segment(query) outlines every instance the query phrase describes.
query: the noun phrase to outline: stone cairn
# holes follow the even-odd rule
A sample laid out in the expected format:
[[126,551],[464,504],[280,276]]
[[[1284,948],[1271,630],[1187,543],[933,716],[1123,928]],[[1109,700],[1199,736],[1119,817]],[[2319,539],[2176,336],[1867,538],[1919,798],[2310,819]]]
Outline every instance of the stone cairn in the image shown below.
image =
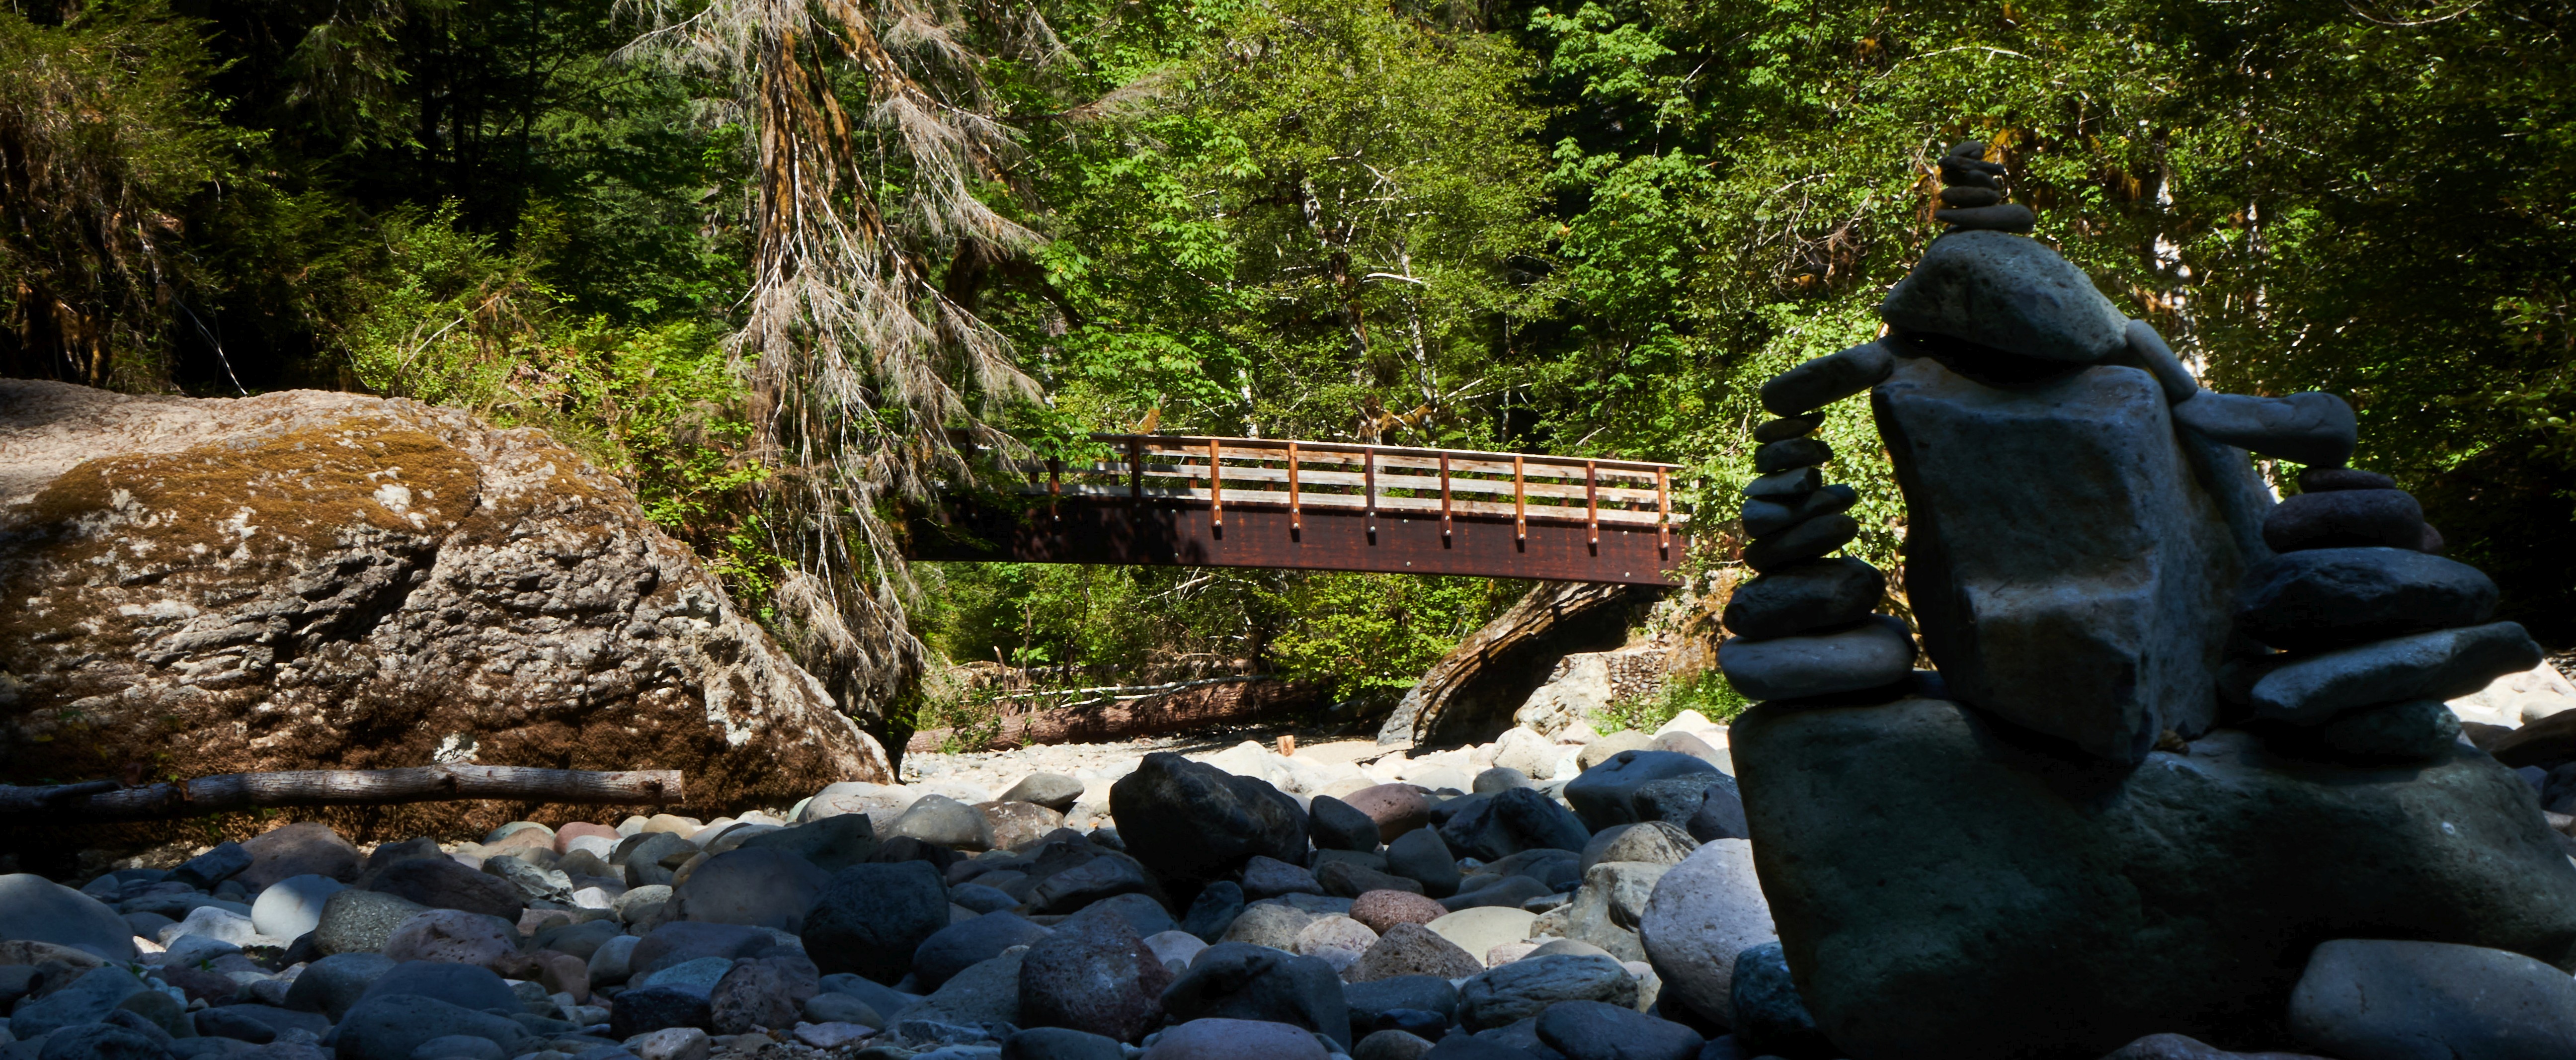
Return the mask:
[[[1720,668],[1756,705],[1731,734],[1755,861],[1796,989],[1834,1055],[1853,1057],[2093,1057],[2149,1034],[2175,1031],[2225,1048],[2298,1048],[2348,1058],[2416,1056],[2388,1041],[2526,1042],[2459,1056],[2576,1056],[2576,862],[2542,816],[2529,783],[2465,741],[2445,702],[2541,660],[2519,624],[2492,621],[2497,589],[2480,571],[2439,556],[2441,537],[2389,477],[2348,467],[2358,428],[2350,405],[2328,393],[2262,397],[2204,391],[2149,324],[2120,314],[2083,273],[2036,239],[2029,209],[2002,201],[2002,169],[1972,140],[1940,158],[1944,231],[1881,305],[1885,336],[1794,367],[1763,386],[1757,471],[1743,508],[1752,578],[1727,606]],[[1867,392],[1909,511],[1904,586],[1933,672],[1913,671],[1913,641],[1878,604],[1885,577],[1866,563],[1828,555],[1854,538],[1853,490],[1820,482],[1826,446],[1808,437],[1829,404]],[[2276,503],[2248,454],[2304,465],[2297,494]],[[2444,1001],[2436,1018],[2399,1016],[2399,996],[2463,998],[2481,990],[2488,1001]]]

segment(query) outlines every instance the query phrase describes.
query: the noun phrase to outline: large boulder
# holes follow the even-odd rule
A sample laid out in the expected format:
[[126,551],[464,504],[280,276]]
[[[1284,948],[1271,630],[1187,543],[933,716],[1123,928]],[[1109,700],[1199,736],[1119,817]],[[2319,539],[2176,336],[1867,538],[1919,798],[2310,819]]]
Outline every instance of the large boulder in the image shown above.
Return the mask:
[[1307,844],[1307,816],[1294,800],[1262,780],[1235,775],[1166,751],[1146,755],[1135,770],[1111,785],[1111,811],[1129,853],[1179,895],[1236,870],[1255,855],[1302,865]]
[[802,931],[806,917],[830,876],[795,854],[775,848],[736,848],[709,858],[692,870],[689,876],[673,888],[672,903],[679,916],[687,920],[774,928],[793,933]]
[[[626,487],[538,429],[494,429],[462,411],[350,393],[288,391],[235,400],[129,396],[47,381],[0,380],[0,595],[11,607],[0,627],[0,668],[15,678],[0,711],[0,782],[95,775],[100,762],[148,761],[176,776],[316,768],[410,766],[459,761],[607,770],[680,769],[692,805],[785,805],[833,780],[892,778],[884,751],[839,711],[824,686],[793,663],[679,543],[652,525]],[[394,818],[419,831],[474,834],[543,812],[527,802],[418,803]]]
[[2367,769],[2276,757],[2248,733],[2224,729],[2132,768],[2080,754],[1950,701],[1912,698],[1876,707],[1756,707],[1732,726],[1757,869],[1800,993],[1823,1033],[1855,1059],[2099,1055],[2152,1032],[2182,1033],[2230,1049],[2275,1033],[2312,947],[2325,938],[2390,935],[2506,950],[2576,969],[2576,871],[2538,811],[2529,784],[2482,753],[2455,744],[2433,761]]
[[1876,419],[1910,512],[1905,579],[1924,645],[1954,695],[2095,755],[2123,763],[2139,762],[2165,729],[2190,737],[2208,729],[2217,716],[2217,681],[2241,571],[2266,555],[2250,555],[2231,514],[2260,489],[2244,456],[2198,460],[2178,439],[2157,381],[2139,369],[2104,365],[2009,389],[1987,386],[1924,358],[1906,361],[1875,392]]

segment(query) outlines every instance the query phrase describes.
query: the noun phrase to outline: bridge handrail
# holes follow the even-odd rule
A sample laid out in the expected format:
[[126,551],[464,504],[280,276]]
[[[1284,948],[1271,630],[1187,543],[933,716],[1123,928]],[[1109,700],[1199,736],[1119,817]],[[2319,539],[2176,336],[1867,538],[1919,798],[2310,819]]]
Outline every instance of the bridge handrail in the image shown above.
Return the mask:
[[[1295,526],[1302,526],[1303,507],[1360,508],[1373,523],[1380,512],[1439,516],[1445,538],[1456,515],[1511,516],[1522,539],[1529,519],[1586,523],[1597,546],[1601,523],[1654,528],[1668,545],[1671,532],[1690,518],[1671,499],[1671,475],[1680,465],[1654,462],[1313,441],[1174,435],[1096,434],[1091,438],[1120,452],[1123,462],[1068,465],[1060,461],[1017,461],[1007,465],[1032,477],[1022,493],[1055,496],[1115,497],[1122,493],[1132,501],[1205,502],[1220,529],[1226,504],[1286,507]],[[1287,485],[1285,490],[1230,488],[1227,480]],[[1459,499],[1457,493],[1511,496],[1508,503]],[[1110,484],[1063,481],[1067,477],[1112,477]],[[1357,472],[1307,468],[1307,464],[1360,468]],[[1645,489],[1606,485],[1605,481],[1645,484]],[[1178,485],[1148,485],[1148,479],[1180,480]],[[1436,475],[1407,475],[1388,470],[1435,471]],[[1167,462],[1148,462],[1148,456],[1172,458]]]

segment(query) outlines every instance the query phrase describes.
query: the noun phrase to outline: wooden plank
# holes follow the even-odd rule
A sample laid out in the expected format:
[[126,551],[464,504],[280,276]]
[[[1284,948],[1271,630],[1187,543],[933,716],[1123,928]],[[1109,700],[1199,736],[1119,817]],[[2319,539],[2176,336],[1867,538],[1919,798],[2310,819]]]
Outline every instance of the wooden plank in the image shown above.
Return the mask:
[[[1525,518],[1582,521],[1596,516],[1602,522],[1646,526],[1656,525],[1663,516],[1653,510],[1602,508],[1591,514],[1579,505],[1530,504],[1523,506],[1500,502],[1452,500],[1454,512],[1484,515],[1518,515]],[[1257,505],[1289,506],[1292,496],[1284,491],[1229,489],[1225,497],[1230,508]],[[1297,507],[1340,508],[1365,512],[1368,504],[1362,495],[1301,493],[1296,496]],[[1376,501],[1381,510],[1436,514],[1442,507],[1437,497],[1380,496]],[[1156,501],[1191,502],[1211,500],[1208,490],[1173,487],[1146,487],[1143,498]],[[1130,493],[1126,487],[1067,485],[1059,496],[1126,497]],[[1672,517],[1677,524],[1687,522],[1687,517],[1678,513]],[[1038,491],[1033,487],[1022,490],[1024,494],[1037,495]]]
[[1447,538],[1435,513],[1380,512],[1375,537],[1367,533],[1368,517],[1357,507],[1304,510],[1302,529],[1293,530],[1288,510],[1237,506],[1223,528],[1214,527],[1207,508],[1150,499],[1131,508],[1124,499],[1066,498],[1061,522],[1017,519],[1007,512],[955,510],[951,517],[986,545],[978,546],[915,525],[912,558],[926,560],[1190,565],[1460,575],[1650,585],[1677,585],[1682,548],[1660,548],[1658,529],[1651,525],[1604,526],[1597,550],[1581,520],[1533,520],[1518,528],[1510,516],[1454,513]]

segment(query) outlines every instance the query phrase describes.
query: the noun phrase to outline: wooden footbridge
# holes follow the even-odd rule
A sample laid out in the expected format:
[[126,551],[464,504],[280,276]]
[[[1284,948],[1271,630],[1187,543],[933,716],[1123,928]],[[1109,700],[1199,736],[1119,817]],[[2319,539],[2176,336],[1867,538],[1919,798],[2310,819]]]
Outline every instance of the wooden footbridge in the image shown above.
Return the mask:
[[1672,503],[1672,464],[1304,441],[1152,435],[1094,435],[1116,458],[1069,465],[1061,461],[1019,463],[1018,505],[952,503],[944,527],[915,526],[912,558],[930,560],[1218,566],[1484,576],[1581,582],[1674,585],[1686,546],[1687,516]]

